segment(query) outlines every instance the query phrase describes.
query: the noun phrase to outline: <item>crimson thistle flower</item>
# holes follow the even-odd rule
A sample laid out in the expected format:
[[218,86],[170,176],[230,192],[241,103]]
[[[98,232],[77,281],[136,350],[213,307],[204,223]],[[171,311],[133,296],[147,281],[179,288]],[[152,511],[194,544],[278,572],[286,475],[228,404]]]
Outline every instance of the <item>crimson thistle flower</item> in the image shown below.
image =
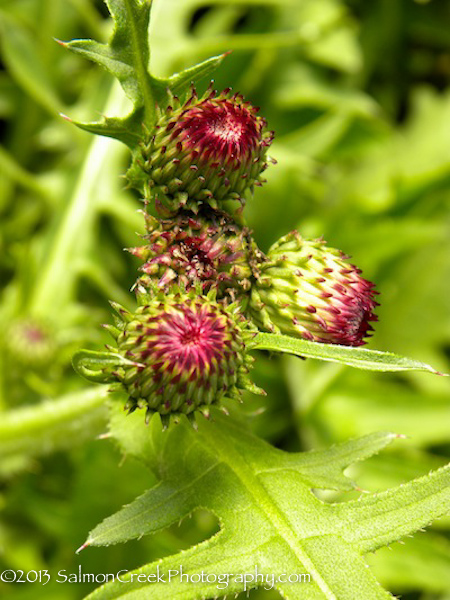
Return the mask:
[[249,308],[254,322],[264,329],[274,332],[291,335],[313,341],[351,346],[359,346],[365,343],[364,338],[370,336],[373,329],[371,322],[378,320],[373,311],[378,304],[374,299],[375,292],[373,284],[361,277],[361,270],[346,261],[347,257],[341,252],[325,245],[323,240],[304,240],[297,232],[293,231],[275,243],[269,250],[266,263],[261,266],[261,277],[253,287]]
[[205,416],[209,416],[209,408],[212,404],[219,405],[224,398],[240,398],[241,390],[247,389],[257,393],[263,392],[251,383],[248,372],[253,360],[248,354],[256,330],[245,320],[236,304],[225,307],[215,301],[214,292],[202,297],[196,292],[173,291],[167,295],[154,291],[152,297],[140,289],[138,295],[139,306],[133,314],[117,304],[112,304],[119,316],[116,327],[106,326],[116,341],[116,348],[108,347],[112,359],[118,358],[116,367],[106,369],[105,380],[118,383],[120,388],[125,389],[129,397],[125,408],[131,413],[138,408],[145,408],[147,421],[155,411],[160,413],[164,425],[168,424],[172,416],[177,420],[182,413],[192,420],[194,411],[201,411]]
[[146,226],[148,233],[145,237],[147,244],[129,250],[146,263],[139,269],[144,273],[138,280],[137,285],[149,289],[156,282],[158,288],[168,292],[174,284],[189,290],[201,285],[202,293],[206,293],[211,289],[216,289],[218,299],[225,299],[228,303],[238,300],[243,307],[248,301],[251,285],[259,273],[259,265],[264,258],[252,238],[249,230],[236,224],[228,215],[210,211],[204,214],[181,213],[172,219],[158,220],[146,214]]
[[131,183],[143,184],[145,198],[155,198],[157,212],[163,216],[171,216],[183,207],[196,213],[203,203],[216,209],[229,200],[238,200],[243,206],[245,193],[262,183],[261,173],[267,166],[267,149],[273,140],[273,132],[266,131],[266,121],[257,115],[257,110],[239,94],[230,95],[230,88],[217,95],[216,91],[209,89],[200,100],[193,86],[190,96],[183,105],[175,95],[167,109],[159,109],[159,118],[141,146],[141,154],[128,172]]

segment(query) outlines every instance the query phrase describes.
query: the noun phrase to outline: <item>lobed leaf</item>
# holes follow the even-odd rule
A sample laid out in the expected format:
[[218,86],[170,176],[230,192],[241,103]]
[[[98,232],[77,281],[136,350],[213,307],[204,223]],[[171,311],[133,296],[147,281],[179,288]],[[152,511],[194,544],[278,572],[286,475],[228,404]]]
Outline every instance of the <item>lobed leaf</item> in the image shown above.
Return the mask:
[[432,472],[428,475],[377,495],[366,496],[357,501],[345,503],[336,507],[336,513],[342,521],[342,527],[346,529],[345,538],[355,543],[362,553],[370,552],[389,544],[430,524],[432,520],[442,516],[450,512],[450,465]]
[[[372,434],[360,440],[353,440],[324,451],[290,454],[284,453],[249,433],[243,424],[217,414],[213,423],[199,418],[197,433],[185,421],[163,433],[158,417],[146,428],[140,414],[122,418],[113,407],[112,433],[124,449],[143,459],[157,471],[163,481],[95,528],[82,548],[91,545],[107,545],[153,533],[173,523],[199,507],[206,508],[219,518],[221,529],[217,535],[188,551],[148,565],[137,571],[142,577],[140,582],[127,573],[128,585],[110,583],[94,592],[89,598],[93,600],[112,598],[142,599],[150,594],[155,598],[204,598],[238,592],[263,585],[261,581],[250,578],[230,581],[228,587],[221,590],[207,581],[190,586],[175,579],[169,583],[156,583],[143,577],[156,573],[156,568],[167,577],[169,570],[179,571],[181,564],[184,573],[238,574],[258,572],[275,576],[274,585],[286,598],[336,599],[391,598],[367,568],[363,557],[365,553],[409,534],[450,509],[447,501],[450,491],[447,468],[439,470],[429,476],[379,495],[364,496],[362,500],[337,504],[326,504],[310,492],[313,487],[352,488],[342,474],[343,468],[378,451],[394,438],[394,434]],[[290,583],[276,579],[284,573],[301,573],[310,576],[310,582]]]
[[174,94],[180,94],[184,92],[185,88],[191,84],[195,84],[209,76],[218,68],[224,59],[229,53],[225,53],[220,55],[212,57],[179,73],[174,74],[166,80],[163,80]]

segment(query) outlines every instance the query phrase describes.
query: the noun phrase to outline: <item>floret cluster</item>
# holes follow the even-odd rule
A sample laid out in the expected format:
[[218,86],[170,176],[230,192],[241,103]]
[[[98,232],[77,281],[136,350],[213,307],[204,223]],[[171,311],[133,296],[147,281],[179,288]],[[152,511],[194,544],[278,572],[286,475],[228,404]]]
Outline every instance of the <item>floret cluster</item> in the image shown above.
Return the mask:
[[144,196],[146,232],[143,245],[128,250],[143,261],[134,287],[139,308],[133,313],[116,305],[117,318],[116,327],[108,327],[116,341],[110,355],[124,358],[116,368],[108,368],[105,377],[123,387],[128,395],[127,409],[145,408],[148,419],[154,412],[160,413],[165,423],[184,414],[191,418],[196,410],[207,415],[212,404],[219,404],[225,398],[238,397],[243,389],[255,389],[248,377],[252,341],[258,330],[281,333],[317,342],[355,346],[361,345],[372,330],[375,303],[373,284],[361,277],[361,271],[347,261],[343,253],[328,247],[323,240],[306,240],[295,230],[273,244],[266,256],[258,247],[243,219],[243,208],[254,187],[265,183],[262,174],[273,160],[266,155],[274,136],[256,109],[240,95],[227,90],[219,94],[209,88],[201,99],[193,88],[184,103],[172,95],[170,105],[160,110],[153,128],[146,131],[129,172],[130,182],[138,185]]

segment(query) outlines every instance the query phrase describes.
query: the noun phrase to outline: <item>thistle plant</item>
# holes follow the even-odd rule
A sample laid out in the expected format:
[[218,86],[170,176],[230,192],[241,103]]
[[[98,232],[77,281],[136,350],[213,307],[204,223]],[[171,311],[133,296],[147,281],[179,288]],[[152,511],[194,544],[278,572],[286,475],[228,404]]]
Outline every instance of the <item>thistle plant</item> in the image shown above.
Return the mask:
[[[217,36],[217,40],[186,33],[178,58],[162,61],[172,44],[153,54],[162,31],[184,20],[193,31],[202,14],[187,15],[197,5],[189,0],[107,0],[114,26],[108,43],[80,39],[60,45],[106,68],[120,83],[129,101],[126,105],[113,87],[99,123],[59,122],[64,131],[82,130],[95,134],[69,202],[47,201],[59,218],[22,259],[20,284],[13,280],[0,313],[1,333],[9,362],[14,347],[23,353],[16,361],[29,374],[24,385],[34,386],[45,400],[3,414],[0,429],[1,478],[29,469],[28,480],[5,492],[10,512],[0,535],[15,552],[4,570],[16,569],[24,555],[32,568],[37,555],[52,572],[62,567],[76,571],[74,548],[89,562],[94,548],[136,540],[136,553],[127,546],[104,550],[105,573],[123,560],[122,578],[106,582],[88,596],[91,600],[153,598],[195,600],[251,593],[263,598],[268,584],[283,597],[306,600],[363,600],[393,598],[385,589],[402,590],[399,563],[416,586],[423,578],[428,595],[450,591],[431,564],[450,565],[445,529],[409,541],[411,552],[402,555],[394,545],[392,565],[381,549],[407,537],[450,512],[449,469],[425,447],[448,444],[448,400],[436,392],[444,380],[428,363],[365,347],[379,316],[381,335],[402,329],[385,324],[386,308],[406,320],[410,314],[405,304],[392,303],[392,294],[407,281],[393,268],[389,287],[384,283],[377,265],[397,252],[405,259],[405,245],[425,244],[438,235],[438,226],[414,229],[418,192],[411,182],[399,186],[398,203],[386,209],[386,223],[395,219],[410,191],[414,209],[404,227],[396,220],[385,257],[376,254],[377,244],[378,195],[367,185],[364,208],[352,213],[354,197],[340,205],[342,181],[350,180],[358,193],[367,175],[352,178],[355,157],[346,178],[321,167],[337,138],[335,170],[356,138],[382,130],[368,98],[351,94],[351,64],[347,63],[344,89],[338,89],[339,111],[333,86],[324,95],[321,80],[307,81],[305,96],[321,95],[313,111],[292,114],[292,105],[306,101],[291,93],[289,82],[302,77],[306,61],[287,47],[300,43],[309,68],[333,67],[346,53],[327,51],[344,26],[345,10],[336,23],[308,0],[298,9],[302,19],[317,19],[317,28],[299,27],[292,3],[267,2],[255,12],[285,25],[288,31],[256,33],[251,18],[246,35]],[[42,345],[35,324],[50,321],[61,331],[84,326],[83,350],[76,351],[63,396],[41,378],[60,352]],[[246,50],[259,49],[238,79],[242,56],[221,54],[167,77],[156,77],[150,68],[150,53],[159,73],[196,61],[222,42]],[[25,521],[43,540],[39,553],[21,553],[8,541],[23,532]],[[65,472],[60,488],[50,486],[46,460],[36,477],[40,457],[56,452]],[[4,28],[1,8],[0,25],[11,48],[11,63],[32,56],[22,34],[9,38],[9,20]],[[241,1],[234,6],[212,3],[210,26],[227,28]],[[113,513],[88,533],[79,524],[96,497],[95,515]],[[128,147],[127,188],[122,190],[116,167],[125,163],[123,152],[104,137],[115,138]],[[346,255],[347,246],[384,293],[379,311],[375,286]],[[345,234],[355,219],[372,254]],[[73,527],[53,553],[55,521]],[[109,298],[114,313],[103,327],[111,338],[104,348],[101,326]],[[376,430],[389,429],[415,435],[421,447],[410,450],[402,434]],[[0,365],[0,407],[11,374]],[[75,591],[59,584],[48,595],[71,599]],[[37,380],[27,361],[34,347],[41,379]],[[127,460],[118,473],[110,440]],[[329,101],[331,110],[322,123],[309,122]],[[423,353],[444,364],[432,344],[423,343]],[[194,513],[193,525],[164,531]],[[336,205],[323,201],[321,187],[325,181]],[[283,61],[272,63],[272,50],[281,43]],[[28,506],[15,531],[14,509]],[[441,183],[422,178],[420,185],[436,191]],[[60,454],[88,442],[67,460]],[[136,211],[139,202],[128,189],[137,190],[145,210]],[[437,430],[424,426],[432,410]],[[19,169],[12,170],[28,187],[33,187]],[[296,200],[296,211],[287,210],[289,194]],[[49,502],[43,501],[41,487],[51,490]],[[425,328],[415,327],[414,335],[423,340]],[[317,47],[307,31],[318,31]],[[426,407],[419,393],[430,390]],[[420,559],[425,575],[412,568]],[[374,456],[358,471],[353,465]],[[29,138],[45,140],[45,130]],[[323,230],[330,244],[316,238]],[[16,318],[28,309],[30,320]],[[20,344],[28,336],[37,345]],[[149,489],[141,493],[151,470]],[[88,12],[83,25],[93,27]],[[303,575],[296,583],[284,577]],[[368,153],[369,172],[375,156]],[[222,84],[207,83],[214,75]],[[77,472],[80,463],[88,474]]]

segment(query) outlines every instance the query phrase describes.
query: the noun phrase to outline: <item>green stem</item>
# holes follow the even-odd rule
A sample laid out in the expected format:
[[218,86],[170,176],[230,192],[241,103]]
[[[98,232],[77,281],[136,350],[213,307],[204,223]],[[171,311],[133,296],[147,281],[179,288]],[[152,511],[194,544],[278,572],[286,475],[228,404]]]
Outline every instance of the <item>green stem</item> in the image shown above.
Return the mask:
[[[30,300],[30,312],[35,315],[43,316],[57,312],[69,303],[73,296],[77,275],[77,269],[73,268],[79,258],[83,256],[88,248],[97,214],[103,201],[100,185],[105,166],[113,160],[113,155],[122,150],[121,146],[116,142],[104,137],[97,137],[92,140],[81,169],[80,175],[66,210],[45,254],[45,263],[40,270],[40,276]],[[105,107],[106,114],[117,114],[124,109],[124,99],[118,84],[114,84]]]
[[93,438],[106,430],[107,418],[107,412],[104,405],[108,392],[106,386],[97,386],[86,390],[70,394],[57,400],[49,400],[35,406],[20,408],[3,414],[0,424],[0,457],[3,471],[6,464],[22,459],[29,459],[30,457],[47,454],[54,451],[68,449],[85,441]]

